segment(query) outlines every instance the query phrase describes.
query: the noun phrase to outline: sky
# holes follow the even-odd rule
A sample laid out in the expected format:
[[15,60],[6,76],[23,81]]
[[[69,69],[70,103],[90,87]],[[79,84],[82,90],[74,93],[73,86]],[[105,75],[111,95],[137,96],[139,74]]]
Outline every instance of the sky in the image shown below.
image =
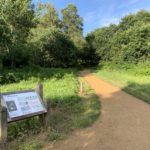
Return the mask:
[[67,5],[71,3],[77,6],[78,10],[78,14],[83,17],[84,23],[84,35],[85,35],[90,32],[97,28],[104,27],[102,26],[107,26],[112,23],[117,24],[119,23],[122,17],[130,13],[135,13],[141,9],[149,10],[150,12],[150,0],[33,0],[33,1],[35,4],[40,1],[41,2],[48,2],[53,4],[57,10],[58,11],[60,12],[61,9],[67,7]]

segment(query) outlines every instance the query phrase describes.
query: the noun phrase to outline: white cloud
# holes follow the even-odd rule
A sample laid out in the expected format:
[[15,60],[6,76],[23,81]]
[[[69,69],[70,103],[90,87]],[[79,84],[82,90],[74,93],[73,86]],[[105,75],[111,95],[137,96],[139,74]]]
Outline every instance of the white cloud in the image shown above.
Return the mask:
[[92,24],[97,24],[98,27],[107,26],[110,24],[118,24],[120,19],[121,18],[119,18],[115,16],[111,16],[111,13],[104,13],[100,11],[91,11],[93,12],[89,12],[85,15],[84,19],[84,23],[87,24],[89,24],[94,25]]
[[[98,0],[104,2],[96,5],[98,6],[95,10],[93,7],[92,11],[86,13],[83,18],[84,18],[84,24],[87,29],[86,28],[86,32],[89,31],[91,31],[91,29],[97,28],[110,25],[111,24],[117,24],[121,21],[121,17],[122,18],[130,13],[135,13],[140,10],[140,9],[144,7],[145,8],[143,3],[145,3],[142,1],[147,1],[147,4],[149,0],[128,0],[124,1],[110,0],[110,2],[109,4],[108,2],[109,0],[106,1],[102,0]],[[99,1],[97,0],[93,0],[94,2]],[[145,7],[149,7],[148,5]],[[108,6],[107,4],[108,3]]]
[[112,17],[102,19],[101,21],[100,19],[100,23],[99,21],[100,26],[109,26],[111,24],[118,24],[120,20],[120,18],[112,16]]

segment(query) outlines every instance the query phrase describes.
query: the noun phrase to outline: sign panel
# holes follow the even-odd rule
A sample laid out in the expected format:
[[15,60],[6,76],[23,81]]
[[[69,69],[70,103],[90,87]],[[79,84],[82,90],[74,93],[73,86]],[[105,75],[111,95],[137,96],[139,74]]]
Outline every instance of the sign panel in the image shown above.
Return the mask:
[[2,99],[1,101],[2,105],[6,107],[8,112],[8,121],[12,121],[22,119],[28,117],[35,116],[33,115],[38,115],[44,113],[46,113],[46,109],[43,103],[43,102],[40,97],[36,91],[33,90],[31,91],[16,92],[12,93],[2,93]]

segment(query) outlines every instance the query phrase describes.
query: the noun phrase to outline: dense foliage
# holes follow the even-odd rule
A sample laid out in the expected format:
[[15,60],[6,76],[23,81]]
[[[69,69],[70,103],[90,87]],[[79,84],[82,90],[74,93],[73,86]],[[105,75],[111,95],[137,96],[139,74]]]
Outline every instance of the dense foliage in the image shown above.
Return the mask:
[[130,14],[126,16],[120,21],[119,25],[110,24],[110,26],[97,29],[94,31],[88,34],[86,38],[83,37],[83,18],[79,16],[77,7],[72,4],[70,4],[65,8],[61,10],[61,16],[60,18],[59,13],[51,3],[39,4],[35,7],[30,0],[15,0],[17,1],[9,0],[7,1],[3,0],[0,3],[0,67],[4,66],[9,67],[20,67],[26,65],[37,65],[47,67],[70,67],[79,65],[88,66],[98,65],[97,64],[102,61],[112,61],[121,64],[125,62],[130,63],[136,63],[149,61],[150,57],[150,12],[142,10],[135,14]]
[[98,29],[88,35],[87,38],[90,39],[89,42],[96,50],[102,61],[113,61],[117,63],[123,63],[125,62],[130,63],[134,63],[145,62],[150,60],[150,12],[142,10],[136,14],[132,14],[128,15],[123,18],[122,19],[119,25],[112,25]]
[[32,56],[35,56],[33,57],[32,58],[34,63],[46,67],[68,67],[75,66],[75,65],[77,61],[77,52],[76,48],[73,43],[66,34],[63,33],[57,29],[53,28],[49,29],[50,28],[45,29],[41,28],[37,28],[32,32],[33,36],[30,41],[30,43],[32,46]]
[[67,67],[85,64],[91,62],[86,59],[92,59],[96,56],[90,57],[84,57],[84,51],[91,54],[92,49],[85,50],[86,47],[88,47],[88,43],[86,41],[83,36],[83,19],[78,14],[77,7],[72,4],[70,4],[65,8],[61,10],[62,16],[60,20],[59,14],[53,5],[47,3],[43,4],[39,4],[35,7],[30,0],[15,0],[7,0],[9,1],[2,0],[0,3],[0,66],[7,67],[13,67],[11,68],[20,67],[26,65],[38,65],[46,67]]
[[25,51],[27,43],[27,38],[29,34],[30,30],[34,25],[34,11],[32,3],[31,5],[31,0],[25,0],[19,1],[20,0],[15,1],[11,0],[4,1],[6,0],[1,0],[0,5],[0,33],[1,31],[0,40],[0,48],[1,60],[4,65],[14,67],[17,65],[23,64],[28,58],[28,52]]
[[[83,37],[83,18],[79,16],[77,7],[72,4],[61,10],[61,14],[56,10],[54,6],[48,3],[40,4],[35,7],[30,0],[0,0],[0,78],[1,92],[15,91],[35,88],[36,84],[41,81],[44,85],[44,95],[46,99],[51,101],[52,112],[51,115],[50,128],[46,132],[48,139],[53,140],[59,139],[74,129],[81,127],[85,127],[91,124],[99,115],[99,102],[97,101],[97,97],[85,97],[83,101],[78,95],[78,89],[77,72],[72,69],[60,69],[57,67],[64,67],[62,68],[73,67],[78,65],[89,66],[94,66],[102,62],[110,62],[111,66],[102,72],[99,73],[106,77],[117,78],[118,81],[125,81],[126,91],[131,91],[130,93],[144,99],[145,101],[149,102],[149,84],[148,86],[150,73],[149,69],[150,55],[150,12],[142,10],[136,14],[130,14],[122,19],[119,25],[112,25],[98,29],[88,34],[86,38]],[[8,134],[10,139],[27,136],[32,134],[39,133],[41,129],[38,119],[34,118],[33,120],[26,120],[9,126]],[[132,69],[126,69],[127,66],[122,65],[126,63],[129,64],[142,62],[144,65],[140,67],[134,68],[132,74]],[[120,76],[120,71],[119,67],[129,71],[131,74],[131,79],[137,80],[133,83],[126,83],[129,81],[126,72],[122,71],[124,77]],[[31,144],[21,149],[37,149],[37,145]],[[117,74],[112,70],[117,62]],[[144,75],[144,79],[139,77]],[[29,64],[29,68],[25,66]],[[141,81],[139,82],[138,77]]]

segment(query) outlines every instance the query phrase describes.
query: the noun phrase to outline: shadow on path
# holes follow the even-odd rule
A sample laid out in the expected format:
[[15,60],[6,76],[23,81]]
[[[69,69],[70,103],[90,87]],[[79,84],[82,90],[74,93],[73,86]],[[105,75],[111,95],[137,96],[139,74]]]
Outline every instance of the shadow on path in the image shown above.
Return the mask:
[[102,115],[93,126],[86,129],[75,132],[70,138],[51,145],[43,150],[150,150],[150,141],[149,143],[150,135],[150,105],[124,92],[120,89],[98,78],[91,74],[87,71],[81,72],[81,76],[89,83],[96,93],[100,98],[102,106]]

